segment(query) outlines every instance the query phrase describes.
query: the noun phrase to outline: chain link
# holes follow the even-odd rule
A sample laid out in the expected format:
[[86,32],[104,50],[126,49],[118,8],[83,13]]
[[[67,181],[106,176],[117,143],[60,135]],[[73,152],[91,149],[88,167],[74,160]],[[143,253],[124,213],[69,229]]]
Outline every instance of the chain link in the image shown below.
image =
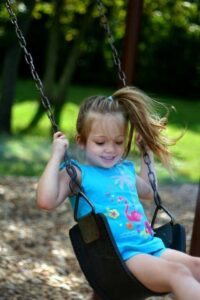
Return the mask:
[[157,219],[158,211],[161,210],[165,212],[167,214],[173,224],[175,221],[175,220],[171,213],[167,208],[163,206],[162,201],[157,189],[156,178],[155,174],[152,170],[151,167],[152,161],[147,151],[146,146],[143,142],[142,144],[143,154],[143,158],[146,165],[148,169],[148,175],[149,181],[153,191],[154,195],[154,201],[156,205],[156,207],[151,223],[152,228],[153,228],[156,220]]
[[6,0],[6,1],[5,5],[10,16],[11,22],[14,25],[19,44],[22,49],[24,53],[24,57],[27,64],[29,65],[32,77],[35,83],[35,85],[40,94],[41,98],[41,102],[47,114],[48,118],[49,118],[54,132],[58,131],[58,126],[56,123],[53,113],[52,109],[51,104],[47,96],[45,96],[44,89],[42,82],[35,68],[33,58],[30,52],[28,51],[26,41],[24,36],[18,24],[17,18],[13,10],[11,5],[12,1],[8,0]]
[[144,142],[142,142],[141,145],[143,153],[143,158],[146,165],[148,169],[148,178],[154,194],[154,200],[156,205],[159,209],[163,209],[162,203],[161,199],[157,190],[157,186],[155,173],[153,171],[151,167],[152,161],[148,152],[147,151],[146,146]]
[[124,87],[125,85],[126,87],[126,76],[123,70],[122,69],[121,62],[119,57],[118,52],[114,44],[114,40],[109,24],[106,16],[104,12],[105,10],[105,8],[101,0],[97,0],[97,5],[99,12],[101,16],[101,21],[106,33],[109,45],[110,45],[113,57],[114,63],[117,67],[118,71],[118,76],[121,81],[122,81]]

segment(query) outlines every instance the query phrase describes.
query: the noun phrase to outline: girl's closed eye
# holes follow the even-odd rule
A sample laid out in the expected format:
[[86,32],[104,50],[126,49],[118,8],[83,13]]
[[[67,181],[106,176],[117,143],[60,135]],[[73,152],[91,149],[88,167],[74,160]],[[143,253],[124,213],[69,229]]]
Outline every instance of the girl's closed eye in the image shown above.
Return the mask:
[[104,145],[105,142],[103,141],[95,141],[96,146],[97,145],[101,145],[99,146]]
[[124,144],[124,140],[122,140],[114,142],[118,145],[123,145]]

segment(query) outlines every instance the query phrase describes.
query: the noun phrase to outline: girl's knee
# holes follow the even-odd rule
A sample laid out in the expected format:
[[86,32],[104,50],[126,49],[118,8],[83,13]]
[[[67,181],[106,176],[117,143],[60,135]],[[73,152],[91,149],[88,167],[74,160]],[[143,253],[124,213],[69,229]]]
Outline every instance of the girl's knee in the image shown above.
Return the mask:
[[200,269],[200,258],[198,257],[192,257],[191,255],[191,260],[190,258],[192,268],[195,269]]
[[184,264],[177,262],[172,261],[168,261],[166,268],[168,269],[167,272],[169,275],[169,279],[171,284],[173,285],[176,281],[177,280],[181,278],[184,278],[193,276],[191,271],[189,267],[188,267]]
[[179,278],[192,277],[193,277],[193,275],[190,269],[186,266],[182,264],[176,263],[175,263],[173,267],[171,273],[172,271],[172,278],[174,274],[175,278],[176,277],[178,276]]
[[198,257],[191,257],[190,262],[190,269],[191,271],[198,280],[200,280],[200,258]]

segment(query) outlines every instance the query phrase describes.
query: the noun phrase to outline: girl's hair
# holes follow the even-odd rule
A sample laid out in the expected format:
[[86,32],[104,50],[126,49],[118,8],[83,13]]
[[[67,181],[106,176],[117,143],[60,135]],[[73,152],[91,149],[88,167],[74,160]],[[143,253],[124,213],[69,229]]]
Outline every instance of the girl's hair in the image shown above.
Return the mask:
[[93,118],[95,118],[95,114],[122,114],[126,125],[128,125],[127,142],[125,146],[125,151],[124,156],[127,156],[130,150],[134,133],[139,133],[144,143],[152,152],[158,156],[166,167],[169,167],[169,162],[170,154],[167,146],[176,144],[176,140],[169,139],[163,134],[163,130],[166,129],[167,121],[167,117],[162,118],[156,113],[155,106],[164,105],[154,100],[153,100],[140,90],[134,87],[125,87],[115,92],[112,97],[98,96],[92,96],[88,98],[82,103],[77,120],[77,132],[79,135],[82,143],[86,143],[88,134],[89,134]]

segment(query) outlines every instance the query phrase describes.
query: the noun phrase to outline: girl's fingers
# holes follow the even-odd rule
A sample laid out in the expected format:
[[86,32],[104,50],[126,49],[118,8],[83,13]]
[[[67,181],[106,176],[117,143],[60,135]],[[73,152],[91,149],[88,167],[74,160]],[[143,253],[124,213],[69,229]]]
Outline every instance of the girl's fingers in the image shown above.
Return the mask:
[[59,141],[63,140],[62,141],[61,145],[62,144],[66,147],[68,148],[69,144],[69,142],[65,135],[66,134],[64,134],[60,131],[56,132],[53,136],[54,142]]
[[139,144],[143,141],[142,136],[138,133],[137,132],[135,139],[137,144]]
[[54,133],[53,137],[54,139],[59,137],[61,133],[59,130],[58,132]]
[[60,131],[56,132],[54,135],[54,139],[59,138],[65,138],[65,135]]

